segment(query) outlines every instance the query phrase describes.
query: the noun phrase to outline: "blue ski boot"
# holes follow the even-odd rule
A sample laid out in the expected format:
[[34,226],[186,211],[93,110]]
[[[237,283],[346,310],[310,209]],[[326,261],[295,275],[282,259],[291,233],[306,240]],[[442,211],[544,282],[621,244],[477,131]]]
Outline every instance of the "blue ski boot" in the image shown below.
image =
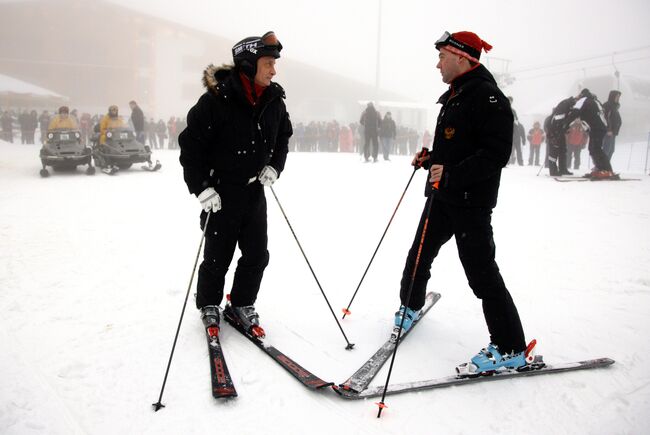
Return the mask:
[[487,347],[482,349],[478,354],[473,357],[469,363],[464,363],[456,367],[459,377],[472,377],[482,375],[490,375],[499,372],[510,370],[518,370],[524,368],[527,364],[527,360],[532,354],[534,345],[532,342],[525,351],[509,354],[501,354],[497,346],[491,343]]
[[[415,322],[419,319],[421,310],[416,311],[401,305],[399,310],[395,313],[394,326],[393,331],[391,335],[391,341],[395,342],[397,338],[400,331],[400,324],[402,327],[401,335],[402,336],[409,331],[413,324]],[[406,309],[406,316],[403,315]],[[402,317],[404,316],[403,324],[402,323]]]

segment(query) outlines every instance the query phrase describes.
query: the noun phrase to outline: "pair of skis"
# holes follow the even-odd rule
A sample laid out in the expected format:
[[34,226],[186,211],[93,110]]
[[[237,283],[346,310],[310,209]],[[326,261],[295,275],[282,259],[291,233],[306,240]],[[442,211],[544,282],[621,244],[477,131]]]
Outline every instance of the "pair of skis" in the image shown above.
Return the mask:
[[621,178],[619,174],[615,174],[615,177],[607,178],[597,178],[582,176],[557,176],[553,177],[556,181],[561,182],[574,182],[597,181],[640,181],[640,178],[626,178],[622,177]]
[[[395,347],[395,341],[390,338],[353,374],[345,381],[338,385],[323,380],[306,369],[282,352],[247,331],[227,307],[224,313],[224,319],[259,348],[270,356],[306,387],[312,390],[319,390],[329,386],[343,399],[360,399],[383,396],[384,386],[369,386],[379,371],[390,358]],[[614,364],[615,361],[609,358],[602,358],[550,365],[546,364],[541,356],[536,356],[533,362],[520,370],[509,370],[492,373],[488,375],[466,376],[455,375],[434,379],[389,385],[385,394],[389,395],[408,392],[471,384],[484,381],[500,380],[523,376],[531,376],[605,367]],[[212,345],[208,333],[212,373],[213,396],[217,398],[237,396],[226,366],[221,347]],[[407,336],[438,301],[442,295],[431,291],[427,296],[419,318],[408,331],[402,334],[400,342]]]
[[[241,322],[233,313],[228,304],[223,313],[224,320],[230,324],[234,329],[243,335],[289,372],[295,378],[306,387],[312,390],[318,390],[326,387],[333,386],[333,382],[326,382],[303,367],[294,360],[275,347],[264,342],[263,339],[254,335],[243,326]],[[232,378],[229,373],[219,340],[218,334],[211,333],[209,327],[206,331],[210,356],[211,368],[212,393],[214,398],[221,398],[236,397],[237,393]]]

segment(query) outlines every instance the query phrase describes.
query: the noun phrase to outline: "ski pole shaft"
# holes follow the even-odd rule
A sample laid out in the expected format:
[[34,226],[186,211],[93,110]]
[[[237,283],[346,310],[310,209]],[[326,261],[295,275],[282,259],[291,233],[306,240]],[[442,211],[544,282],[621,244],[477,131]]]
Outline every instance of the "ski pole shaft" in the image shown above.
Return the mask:
[[281,212],[284,217],[293,236],[314,278],[338,326],[347,344],[346,350],[351,350],[355,345],[349,341],[323,289],[307,257],[301,245],[277,196],[272,186],[269,187],[278,205]]
[[417,171],[418,167],[415,167],[397,204],[390,219],[368,264],[347,306],[343,311],[344,313],[342,319],[345,319],[346,315],[350,314],[350,308],[373,261],[394,218],[408,189],[416,171]]
[[645,153],[645,166],[643,167],[643,171],[646,175],[648,172],[648,153],[650,150],[650,133],[648,133],[648,145],[646,146]]
[[189,295],[199,258],[211,214],[212,212],[208,211],[202,234],[191,275],[184,301],[178,325],[172,347],[165,373],[164,378],[159,397],[158,402],[152,404],[155,412],[165,406],[161,402],[169,372],[172,360],[177,342]]
[[404,307],[398,333],[392,355],[391,360],[382,395],[381,400],[378,404],[379,408],[377,418],[380,418],[382,410],[386,407],[384,400],[385,399],[397,352],[401,337],[402,330],[406,314],[406,310],[410,302],[412,292],[417,269],[419,265],[421,254],[428,225],[430,214],[432,207],[434,193],[432,192],[427,200],[425,220],[424,221],[419,243],[416,257],[411,277]]

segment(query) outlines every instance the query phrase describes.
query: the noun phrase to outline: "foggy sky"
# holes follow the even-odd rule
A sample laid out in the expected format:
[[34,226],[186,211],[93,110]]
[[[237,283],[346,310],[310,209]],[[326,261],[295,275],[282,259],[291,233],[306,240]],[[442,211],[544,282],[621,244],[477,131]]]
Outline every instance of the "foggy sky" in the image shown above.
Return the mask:
[[[380,86],[421,102],[432,103],[445,88],[436,69],[437,55],[433,43],[445,31],[471,30],[495,47],[481,59],[492,71],[501,72],[506,69],[515,73],[516,83],[503,91],[513,95],[519,104],[530,105],[552,93],[564,97],[572,84],[583,75],[613,74],[614,67],[606,64],[618,60],[617,67],[621,73],[650,76],[650,2],[646,0],[598,0],[492,1],[468,0],[451,4],[421,0],[382,0]],[[263,34],[266,30],[274,30],[284,45],[283,56],[310,64],[375,85],[379,0],[330,0],[326,2],[287,0],[266,1],[248,0],[244,3],[208,0],[110,0],[116,3],[219,35],[235,41],[247,36]],[[623,51],[640,47],[647,47],[639,51],[543,69],[534,68]],[[277,79],[281,83],[281,62]],[[497,58],[508,59],[511,63],[500,62]],[[640,56],[643,60],[627,61]]]

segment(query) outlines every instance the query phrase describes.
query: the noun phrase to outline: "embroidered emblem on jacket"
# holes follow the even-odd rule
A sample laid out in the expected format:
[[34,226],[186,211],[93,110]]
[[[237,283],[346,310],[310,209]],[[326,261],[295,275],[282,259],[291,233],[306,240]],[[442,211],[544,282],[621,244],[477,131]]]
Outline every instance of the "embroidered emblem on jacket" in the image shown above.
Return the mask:
[[447,127],[446,129],[445,127],[444,133],[445,139],[449,140],[450,139],[455,135],[455,128],[451,127]]

